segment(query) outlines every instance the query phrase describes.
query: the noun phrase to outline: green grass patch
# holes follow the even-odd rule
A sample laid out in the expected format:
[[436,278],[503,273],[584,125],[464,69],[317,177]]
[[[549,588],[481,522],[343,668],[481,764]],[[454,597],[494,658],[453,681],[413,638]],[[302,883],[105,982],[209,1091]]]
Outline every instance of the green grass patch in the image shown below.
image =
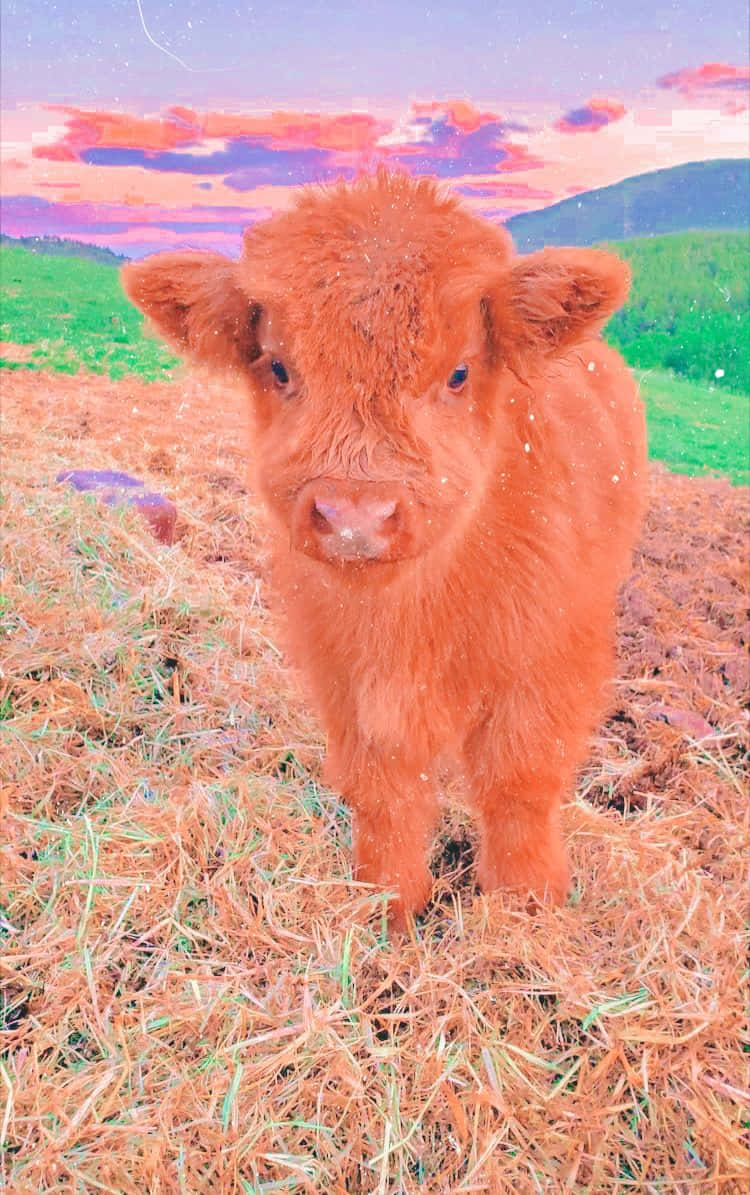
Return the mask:
[[716,386],[699,385],[656,371],[636,371],[646,407],[650,456],[665,463],[672,470],[693,475],[717,473],[726,475],[736,484],[750,484],[750,413],[747,396],[731,393]]
[[745,232],[692,232],[635,239],[604,245],[629,262],[632,272],[632,291],[626,304],[608,323],[604,337],[623,354],[631,367],[671,372],[683,378],[739,393],[750,394],[750,272],[747,268],[749,238]]
[[1,246],[0,251],[0,340],[34,347],[33,355],[28,362],[14,362],[0,357],[0,366],[18,369],[51,369],[74,374],[82,367],[115,378],[134,372],[145,380],[157,380],[168,375],[178,362],[159,341],[143,335],[143,317],[123,295],[118,270],[86,259],[33,253],[13,246]]

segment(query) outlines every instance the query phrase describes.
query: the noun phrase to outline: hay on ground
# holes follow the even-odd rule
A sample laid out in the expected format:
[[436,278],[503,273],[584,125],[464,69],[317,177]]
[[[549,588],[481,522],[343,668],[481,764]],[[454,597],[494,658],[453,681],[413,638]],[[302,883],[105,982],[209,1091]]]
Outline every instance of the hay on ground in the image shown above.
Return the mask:
[[[319,779],[323,742],[273,642],[262,534],[245,474],[242,404],[196,377],[165,384],[7,371],[3,377],[5,573],[2,603],[2,815],[0,1147],[8,1192],[219,1193],[326,1192],[332,1195],[490,1192],[741,1192],[749,1181],[747,1054],[743,1055],[743,916],[747,914],[748,802],[742,763],[746,734],[747,493],[718,480],[693,481],[653,469],[650,517],[620,609],[620,670],[610,710],[564,818],[576,889],[567,907],[530,917],[509,897],[477,895],[472,877],[473,827],[453,790],[435,852],[436,900],[409,940],[388,941],[379,896],[350,880],[349,816]],[[178,501],[180,539],[172,549],[159,547],[133,512],[115,513],[53,482],[61,468],[125,468]]]

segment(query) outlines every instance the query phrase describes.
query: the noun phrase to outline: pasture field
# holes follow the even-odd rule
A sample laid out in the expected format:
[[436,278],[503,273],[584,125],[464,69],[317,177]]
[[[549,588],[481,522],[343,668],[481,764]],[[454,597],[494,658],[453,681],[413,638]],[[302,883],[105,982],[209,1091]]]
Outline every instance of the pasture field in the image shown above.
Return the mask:
[[[750,329],[747,275],[742,269],[744,234],[721,233],[652,238],[612,246],[631,261],[635,280],[632,302],[611,321],[606,335],[637,370],[647,408],[652,456],[678,472],[719,473],[745,485],[750,479],[750,420],[748,416]],[[35,254],[17,246],[0,246],[0,367],[19,369],[50,369],[73,374],[82,368],[117,379],[132,374],[149,381],[171,376],[178,363],[156,340],[143,334],[141,317],[122,295],[116,268],[81,258]],[[714,376],[717,367],[725,370],[722,379]]]
[[[348,813],[319,780],[324,743],[277,648],[263,535],[245,467],[247,438],[241,402],[197,374],[175,373],[168,381],[22,368],[3,370],[3,585],[1,610],[0,1181],[8,1192],[132,1195],[470,1195],[627,1195],[738,1195],[747,1190],[746,919],[750,835],[746,781],[748,491],[723,479],[681,477],[652,465],[650,512],[619,611],[619,665],[609,708],[563,817],[575,885],[566,907],[531,917],[510,897],[477,894],[473,880],[474,831],[456,782],[445,776],[445,819],[435,846],[433,904],[404,941],[388,939],[381,897],[351,880]],[[172,548],[159,547],[137,515],[107,510],[54,482],[58,471],[73,467],[128,469],[178,502],[178,540]],[[167,364],[150,345],[154,372]]]
[[678,377],[704,384],[719,383],[717,388],[750,395],[750,272],[747,267],[750,238],[747,232],[693,232],[633,239],[604,245],[628,261],[632,272],[632,289],[627,303],[610,321],[605,335],[634,367],[670,372]]

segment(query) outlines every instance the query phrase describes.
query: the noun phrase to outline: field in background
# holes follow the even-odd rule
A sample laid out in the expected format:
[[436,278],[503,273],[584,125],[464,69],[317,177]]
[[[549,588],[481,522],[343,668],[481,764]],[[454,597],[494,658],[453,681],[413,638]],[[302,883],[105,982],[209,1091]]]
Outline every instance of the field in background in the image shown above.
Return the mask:
[[[747,236],[741,233],[693,233],[625,242],[612,247],[629,259],[634,271],[633,295],[627,307],[610,322],[606,336],[638,370],[648,414],[652,456],[676,470],[690,473],[719,472],[742,484],[750,479],[750,433],[747,414],[750,389],[750,306],[746,260]],[[116,378],[132,373],[148,381],[168,377],[178,362],[157,341],[143,335],[141,317],[123,296],[115,268],[80,258],[35,254],[16,246],[0,246],[2,317],[0,339],[0,366],[21,369],[49,368],[74,374],[81,367]]]
[[[143,335],[143,317],[124,297],[116,268],[83,258],[36,254],[20,247],[1,245],[0,250],[0,367],[50,369],[65,373],[75,373],[82,368],[116,378],[131,372],[148,381],[164,377],[176,366],[176,359],[155,339]],[[28,351],[21,360],[15,346],[25,346]]]
[[627,304],[613,316],[606,329],[606,339],[622,351],[630,365],[647,369],[667,370],[682,378],[737,393],[750,394],[750,271],[747,267],[750,239],[745,232],[693,232],[630,240],[606,245],[629,262],[632,272],[632,289]]
[[745,395],[737,395],[713,385],[699,385],[656,370],[636,370],[647,413],[650,456],[677,472],[698,476],[717,473],[725,475],[737,484],[747,485],[750,481],[750,399]]
[[[203,1195],[492,1195],[669,1193],[739,1195],[748,1189],[747,1066],[742,1050],[748,810],[743,761],[747,738],[747,493],[725,481],[680,478],[653,467],[649,517],[619,612],[619,666],[612,704],[563,818],[576,886],[567,907],[530,918],[516,901],[473,889],[474,829],[457,784],[446,782],[446,815],[434,852],[435,899],[410,939],[389,942],[379,895],[351,880],[349,815],[320,779],[323,741],[275,645],[262,532],[245,479],[246,435],[241,402],[216,390],[196,375],[165,383],[20,370],[3,373],[3,594],[0,609],[3,844],[0,848],[0,1186],[20,1195],[52,1191]],[[135,515],[122,516],[54,483],[58,470],[81,465],[133,471],[177,501],[179,542],[162,549]]]

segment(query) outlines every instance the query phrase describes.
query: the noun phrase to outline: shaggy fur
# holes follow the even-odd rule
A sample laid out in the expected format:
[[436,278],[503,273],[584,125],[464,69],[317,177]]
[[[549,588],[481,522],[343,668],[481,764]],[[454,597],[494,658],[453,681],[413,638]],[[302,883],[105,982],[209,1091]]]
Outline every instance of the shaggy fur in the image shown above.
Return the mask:
[[396,925],[425,906],[432,885],[426,855],[438,817],[435,762],[448,754],[461,763],[481,828],[478,882],[563,901],[569,883],[558,815],[602,706],[604,683],[612,672],[615,593],[627,571],[644,504],[645,434],[642,407],[631,374],[596,333],[627,295],[627,267],[607,252],[551,249],[519,258],[505,230],[476,219],[429,183],[381,171],[354,184],[304,192],[294,209],[248,230],[239,263],[206,253],[162,254],[124,268],[124,289],[168,341],[184,354],[227,369],[247,384],[254,415],[258,484],[271,520],[275,579],[285,616],[288,651],[303,673],[329,739],[326,777],[354,811],[356,875],[396,894],[390,912]]

